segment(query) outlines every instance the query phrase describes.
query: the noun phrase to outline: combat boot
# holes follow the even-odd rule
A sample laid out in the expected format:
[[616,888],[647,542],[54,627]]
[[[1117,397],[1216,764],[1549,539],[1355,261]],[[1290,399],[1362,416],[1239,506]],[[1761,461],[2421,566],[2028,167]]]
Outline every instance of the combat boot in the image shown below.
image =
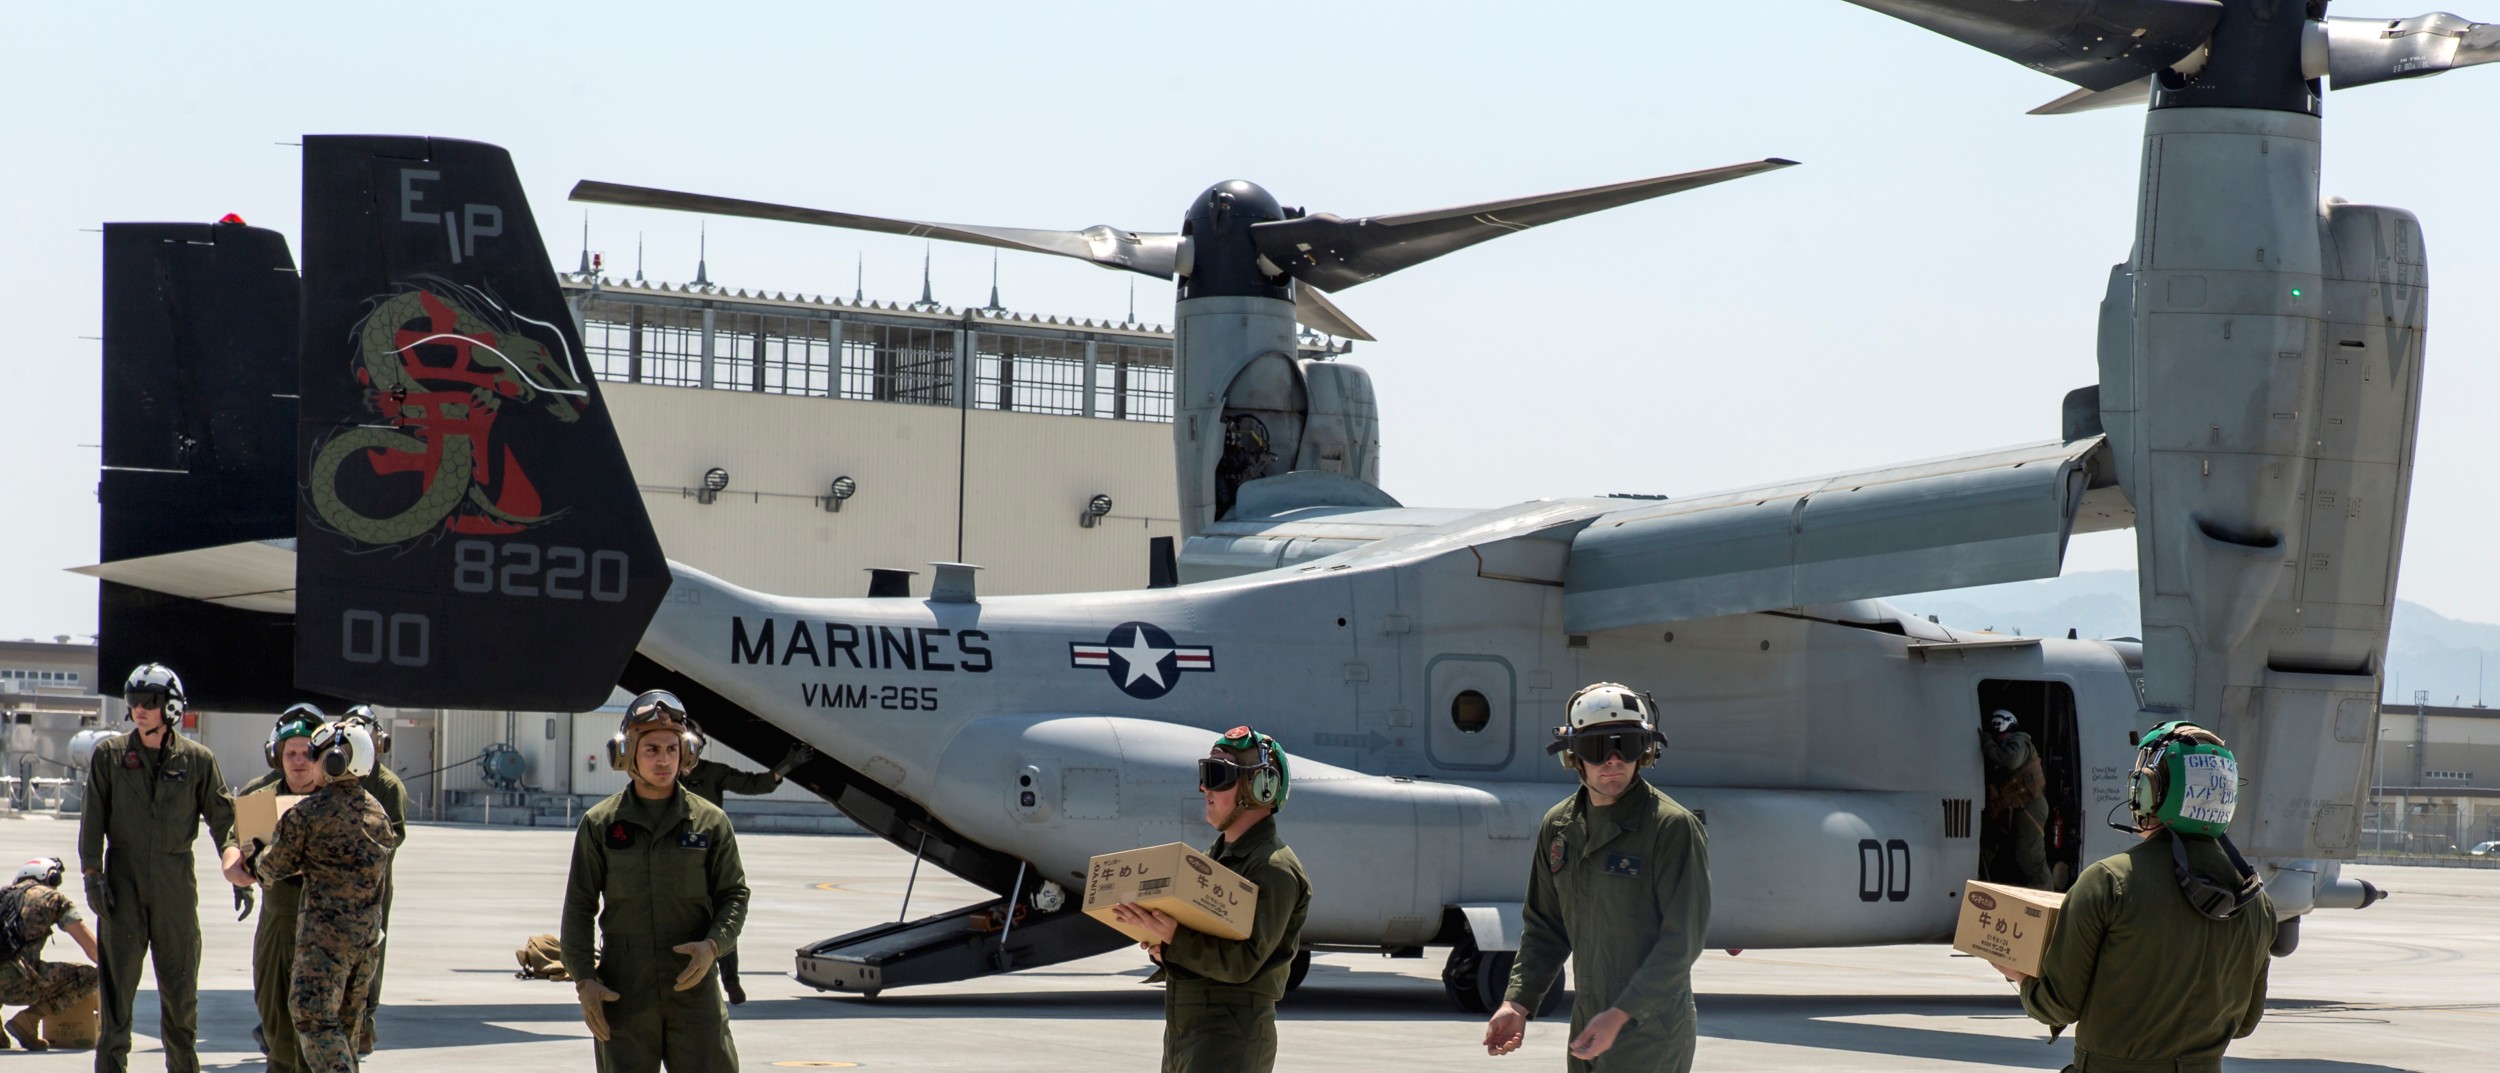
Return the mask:
[[44,1051],[49,1049],[48,1045],[38,1034],[40,1015],[32,1008],[27,1008],[10,1017],[5,1024],[6,1033],[15,1039],[19,1045],[30,1051]]

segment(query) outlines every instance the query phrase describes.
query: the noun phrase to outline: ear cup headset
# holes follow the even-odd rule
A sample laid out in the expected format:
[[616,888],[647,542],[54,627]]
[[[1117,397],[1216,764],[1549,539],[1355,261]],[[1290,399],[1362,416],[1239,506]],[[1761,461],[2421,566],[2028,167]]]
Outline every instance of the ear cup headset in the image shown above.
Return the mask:
[[[1243,788],[1237,800],[1237,808],[1263,807],[1280,810],[1289,790],[1290,777],[1285,753],[1272,737],[1245,726],[1237,726],[1225,734],[1199,762],[1200,787],[1207,790],[1220,791],[1239,783]],[[1245,766],[1233,758],[1237,753],[1250,753],[1256,760]]]
[[[2128,805],[2136,825],[2109,824],[2116,829],[2138,835],[2156,825],[2170,829],[2174,877],[2191,906],[2208,919],[2226,920],[2255,899],[2264,883],[2226,835],[2235,812],[2238,776],[2235,756],[2208,730],[2187,720],[2174,720],[2158,725],[2140,737],[2137,757],[2130,774]],[[2219,842],[2239,879],[2236,887],[2215,882],[2191,870],[2186,855],[2187,838],[2209,838]]]
[[65,864],[60,858],[45,857],[30,860],[18,870],[12,883],[32,879],[51,887],[59,888],[65,873]]
[[680,734],[681,770],[690,767],[700,758],[703,740],[687,713],[683,703],[672,691],[652,690],[638,695],[631,701],[616,733],[608,741],[608,762],[611,770],[634,774],[633,757],[634,741],[646,726],[674,725]]
[[1566,723],[1556,728],[1546,752],[1560,755],[1563,766],[1577,773],[1586,765],[1603,763],[1618,756],[1644,768],[1655,765],[1669,741],[1658,727],[1658,707],[1653,695],[1606,681],[1581,688],[1566,703]]
[[321,708],[308,703],[299,703],[290,706],[278,717],[264,745],[264,758],[268,767],[274,770],[282,768],[285,740],[298,737],[310,738],[317,729],[330,721]]
[[341,718],[363,720],[373,737],[377,756],[388,756],[391,748],[391,739],[387,721],[377,716],[370,704],[357,704],[346,709]]

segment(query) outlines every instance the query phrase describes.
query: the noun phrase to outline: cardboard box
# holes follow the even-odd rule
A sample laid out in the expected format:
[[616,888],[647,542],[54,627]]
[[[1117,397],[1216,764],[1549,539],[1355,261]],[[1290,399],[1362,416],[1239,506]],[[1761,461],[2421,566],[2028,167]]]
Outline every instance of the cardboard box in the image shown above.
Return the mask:
[[262,790],[234,798],[237,843],[247,845],[256,838],[265,844],[272,841],[277,820],[304,795],[278,794],[276,784]]
[[69,1009],[41,1018],[39,1037],[56,1049],[88,1049],[94,1047],[100,1034],[100,1007],[99,992],[91,991]]
[[1204,854],[1181,842],[1092,857],[1085,886],[1084,912],[1141,943],[1152,937],[1119,924],[1111,908],[1122,903],[1135,903],[1170,914],[1185,928],[1220,938],[1236,940],[1248,937],[1256,908],[1257,886]]
[[2028,975],[2038,975],[2048,940],[2064,898],[2062,893],[1974,881],[1966,882],[1952,947]]

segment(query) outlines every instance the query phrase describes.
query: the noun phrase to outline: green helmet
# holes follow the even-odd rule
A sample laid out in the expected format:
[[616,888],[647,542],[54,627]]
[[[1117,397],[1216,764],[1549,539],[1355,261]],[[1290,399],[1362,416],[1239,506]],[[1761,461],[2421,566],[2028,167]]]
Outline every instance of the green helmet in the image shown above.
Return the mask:
[[[1263,807],[1280,810],[1289,792],[1290,777],[1286,754],[1273,738],[1243,725],[1235,727],[1224,735],[1211,747],[1209,756],[1200,761],[1200,784],[1202,788],[1219,791],[1238,782],[1244,788],[1238,800],[1241,807]],[[1244,763],[1237,759],[1246,753],[1250,762]]]
[[271,769],[279,769],[282,765],[284,742],[291,738],[311,738],[316,730],[330,719],[319,706],[307,703],[298,703],[285,710],[275,722],[264,746],[264,758]]
[[2140,738],[2139,754],[2130,776],[2130,806],[2140,828],[2157,822],[2178,834],[2209,838],[2224,835],[2234,817],[2239,781],[2235,756],[2213,733],[2190,721],[2174,720],[2154,727]]

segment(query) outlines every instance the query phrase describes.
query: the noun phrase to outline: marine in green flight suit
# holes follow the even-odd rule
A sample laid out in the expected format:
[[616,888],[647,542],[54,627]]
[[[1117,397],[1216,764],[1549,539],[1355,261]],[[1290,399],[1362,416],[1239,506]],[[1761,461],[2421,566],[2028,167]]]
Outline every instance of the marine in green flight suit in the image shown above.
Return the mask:
[[[365,720],[382,752],[371,775],[360,780],[365,790],[377,800],[387,816],[399,847],[404,848],[407,831],[406,814],[407,786],[391,769],[387,757],[388,729],[368,705],[355,705],[345,713],[344,718]],[[397,857],[395,852],[386,866],[383,902],[384,941],[375,949],[370,989],[367,994],[365,1010],[358,1031],[356,1049],[359,1056],[372,1054],[378,1038],[376,1020],[381,1000],[383,977],[387,956],[389,917],[396,884],[390,881]]]
[[1154,933],[1160,941],[1142,944],[1162,967],[1150,980],[1165,983],[1166,1027],[1161,1068],[1164,1073],[1261,1073],[1275,1068],[1277,1053],[1275,1005],[1284,996],[1311,899],[1308,877],[1294,852],[1281,841],[1274,816],[1290,789],[1285,754],[1270,737],[1240,726],[1224,736],[1201,762],[1200,779],[1206,819],[1222,833],[1207,853],[1259,888],[1249,936],[1239,940],[1222,939],[1182,927],[1170,915],[1132,903],[1115,907],[1114,914],[1125,924]]
[[573,971],[585,1021],[594,1035],[597,1067],[605,1073],[646,1073],[665,1067],[674,1073],[732,1073],[739,1062],[713,965],[719,954],[735,948],[750,897],[731,824],[717,806],[688,793],[676,782],[679,757],[696,751],[681,701],[662,690],[635,697],[609,750],[611,767],[630,772],[632,786],[588,809],[577,832],[559,930],[564,964]]
[[[715,805],[722,805],[724,792],[733,792],[745,795],[763,795],[777,791],[788,772],[815,755],[810,747],[803,744],[794,747],[784,759],[769,770],[758,772],[745,771],[717,761],[697,758],[679,777],[679,783],[687,792]],[[743,1004],[747,999],[738,977],[738,953],[733,949],[722,954],[717,963],[723,988],[731,1005]]]
[[1547,813],[1540,825],[1523,914],[1523,930],[1503,1005],[1489,1021],[1484,1041],[1489,1054],[1507,1054],[1522,1045],[1530,1013],[1557,982],[1568,958],[1576,981],[1567,1064],[1573,1071],[1683,1071],[1691,1068],[1696,1046],[1696,1020],[1690,972],[1706,938],[1711,903],[1706,834],[1696,817],[1638,775],[1663,748],[1653,699],[1620,685],[1601,682],[1578,691],[1567,705],[1567,722],[1553,747],[1581,777],[1582,787]]
[[201,944],[192,850],[203,820],[221,851],[223,870],[235,886],[250,884],[234,842],[232,801],[213,752],[174,730],[187,701],[177,676],[159,664],[135,668],[123,687],[135,729],[98,744],[92,753],[79,834],[80,855],[90,907],[99,919],[101,1026],[94,1062],[97,1073],[124,1073],[131,1045],[132,1008],[144,958],[154,964],[160,1001],[160,1032],[169,1073],[197,1073],[197,981]]
[[[2026,1013],[2049,1026],[2077,1026],[2071,1071],[2083,1073],[2219,1073],[2228,1043],[2252,1034],[2263,1013],[2276,920],[2273,905],[2220,830],[2228,824],[2229,805],[2199,821],[2161,812],[2164,786],[2138,796],[2137,826],[2145,833],[2138,845],[2086,867],[2066,895],[2037,978],[1999,969],[2018,985]],[[2146,761],[2165,766],[2173,749],[2229,758],[2219,738],[2192,724],[2164,724],[2187,728],[2146,751],[2137,768],[2138,785],[2150,784]],[[2173,865],[2183,859],[2195,888],[2183,888]],[[2236,784],[2235,760],[2223,780]]]

